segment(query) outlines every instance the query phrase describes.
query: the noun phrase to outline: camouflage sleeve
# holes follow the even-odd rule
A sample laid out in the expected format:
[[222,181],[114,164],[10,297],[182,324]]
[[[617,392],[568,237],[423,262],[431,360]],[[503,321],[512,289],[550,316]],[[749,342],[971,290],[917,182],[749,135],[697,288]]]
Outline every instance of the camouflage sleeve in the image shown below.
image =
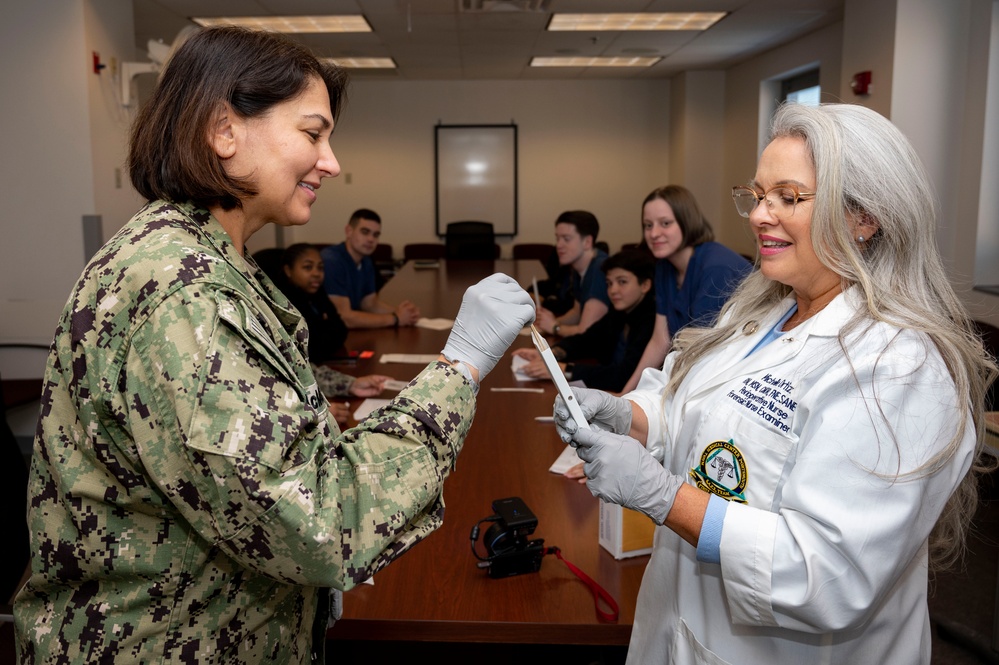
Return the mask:
[[443,509],[442,487],[471,424],[475,404],[470,387],[461,375],[442,363],[431,363],[391,404],[354,429],[340,435],[323,399],[313,387],[302,385],[301,375],[255,320],[252,305],[235,294],[212,293],[188,287],[170,296],[136,332],[125,366],[126,394],[130,401],[129,424],[145,469],[171,500],[177,511],[201,536],[250,569],[296,585],[348,588],[360,582],[441,525]]
[[340,372],[328,367],[319,365],[312,365],[312,370],[317,380],[320,391],[327,397],[345,396],[349,395],[349,388],[354,381],[354,377]]

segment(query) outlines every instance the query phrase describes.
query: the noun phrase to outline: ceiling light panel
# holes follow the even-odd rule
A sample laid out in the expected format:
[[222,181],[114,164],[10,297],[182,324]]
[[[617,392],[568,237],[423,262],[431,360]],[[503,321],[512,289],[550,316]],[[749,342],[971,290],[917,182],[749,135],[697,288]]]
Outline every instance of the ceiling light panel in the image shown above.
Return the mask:
[[672,12],[668,13],[621,13],[599,14],[554,14],[548,26],[549,31],[642,31],[691,30],[701,31],[708,28],[725,16],[726,12],[697,12],[689,13]]
[[649,67],[660,61],[662,57],[534,57],[529,64],[533,67]]
[[330,16],[262,16],[240,17],[195,17],[190,20],[204,27],[211,27],[223,25],[236,25],[254,29],[283,33],[335,33],[372,32],[371,27],[362,15],[332,15]]
[[342,58],[330,58],[325,60],[343,68],[352,69],[396,69],[396,64],[392,58],[376,57],[346,57]]

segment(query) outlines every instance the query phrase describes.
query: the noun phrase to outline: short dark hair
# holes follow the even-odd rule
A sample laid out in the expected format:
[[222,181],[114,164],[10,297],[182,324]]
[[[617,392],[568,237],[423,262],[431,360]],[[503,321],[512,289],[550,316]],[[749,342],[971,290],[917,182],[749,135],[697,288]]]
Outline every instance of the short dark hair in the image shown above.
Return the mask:
[[712,227],[701,211],[692,192],[682,186],[674,185],[668,185],[654,190],[645,198],[642,204],[642,210],[647,203],[656,199],[662,199],[670,206],[682,233],[682,243],[679,249],[695,246],[714,240],[714,235]]
[[226,26],[203,30],[188,38],[171,57],[150,99],[139,112],[131,128],[128,157],[129,174],[134,188],[148,200],[162,199],[178,202],[189,200],[206,207],[218,205],[227,210],[239,207],[242,200],[258,193],[249,179],[230,177],[209,141],[211,125],[222,104],[228,104],[237,115],[246,118],[262,116],[277,104],[295,98],[317,77],[327,87],[334,123],[338,117],[345,99],[347,76],[339,67],[321,62],[306,48],[279,34]]
[[373,210],[363,208],[355,211],[349,219],[348,224],[352,227],[356,227],[361,219],[372,221],[381,225],[382,221],[379,215]]
[[296,243],[286,247],[282,255],[282,265],[286,266],[290,268],[294,266],[295,262],[308,251],[319,251],[318,247],[309,243]]
[[569,224],[574,226],[581,237],[591,237],[595,243],[599,233],[599,224],[597,218],[590,212],[583,210],[574,210],[561,213],[556,220],[555,224]]
[[621,269],[634,274],[640,283],[653,280],[654,276],[656,259],[649,252],[635,249],[623,250],[608,257],[600,266],[605,275],[612,269]]

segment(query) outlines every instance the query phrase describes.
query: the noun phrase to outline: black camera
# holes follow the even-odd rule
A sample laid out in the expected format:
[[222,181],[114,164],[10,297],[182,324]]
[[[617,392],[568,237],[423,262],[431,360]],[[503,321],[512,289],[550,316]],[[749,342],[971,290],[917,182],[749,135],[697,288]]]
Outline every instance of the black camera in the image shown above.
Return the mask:
[[[489,577],[500,578],[539,571],[545,551],[543,539],[528,539],[538,524],[537,518],[518,496],[493,501],[492,506],[495,515],[486,519],[493,522],[486,531],[483,538],[484,545],[488,556],[484,559],[475,555],[483,561],[482,567],[488,567]],[[473,553],[478,532],[478,525],[473,530]]]

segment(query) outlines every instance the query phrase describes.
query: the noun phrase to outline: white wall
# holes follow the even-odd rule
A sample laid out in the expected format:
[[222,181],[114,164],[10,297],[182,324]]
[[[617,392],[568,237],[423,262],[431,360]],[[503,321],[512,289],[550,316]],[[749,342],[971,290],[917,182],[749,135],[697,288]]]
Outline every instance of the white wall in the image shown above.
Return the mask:
[[[957,244],[967,242],[958,236],[957,219],[962,210],[960,172],[962,145],[962,127],[978,96],[968,77],[970,34],[976,28],[970,22],[970,1],[954,0],[944,4],[934,0],[898,0],[896,22],[898,32],[895,41],[893,83],[890,118],[907,136],[918,152],[941,201],[938,232],[938,244],[943,255],[948,261],[953,277],[962,283],[970,280],[970,263],[956,264]],[[978,160],[980,165],[981,151],[979,141]],[[978,217],[975,205],[973,219]]]
[[92,160],[87,79],[92,67],[83,29],[83,3],[79,0],[45,0],[41,2],[7,3],[0,29],[0,81],[0,127],[3,149],[0,159],[0,219],[0,338],[4,341],[49,341],[66,297],[84,265],[81,216],[96,212],[90,170]]
[[991,30],[988,73],[985,129],[983,139],[983,163],[979,181],[981,195],[978,219],[977,242],[975,261],[975,279],[977,284],[988,285],[999,285],[999,189],[995,186],[999,181],[999,0],[992,0]]
[[670,168],[670,184],[682,185],[691,191],[705,215],[714,228],[727,212],[726,206],[731,206],[730,199],[726,201],[724,197],[730,190],[732,183],[727,183],[719,166],[722,162],[725,148],[723,132],[718,129],[723,126],[725,103],[725,71],[697,71],[684,73],[671,79]]
[[[724,121],[724,157],[721,168],[727,188],[719,194],[722,214],[714,224],[719,240],[738,252],[755,255],[754,241],[742,217],[737,214],[731,201],[731,186],[745,183],[754,176],[759,154],[763,147],[760,142],[761,104],[761,90],[766,82],[811,65],[819,66],[823,102],[851,101],[840,98],[840,62],[843,49],[843,23],[837,23],[805,36],[791,43],[767,52],[726,70]],[[773,104],[767,103],[762,106],[770,109]]]
[[129,108],[121,105],[121,64],[126,61],[149,62],[145,52],[135,53],[133,9],[131,0],[88,0],[84,2],[85,18],[85,34],[88,52],[97,51],[109,66],[98,75],[87,76],[90,114],[90,135],[92,155],[92,183],[95,202],[94,211],[102,216],[103,239],[107,240],[128,221],[144,201],[130,185],[125,164],[127,152],[127,135],[137,107],[134,102]]
[[[971,290],[982,188],[990,185],[982,179],[983,147],[986,126],[995,127],[996,108],[986,117],[986,97],[993,0],[846,0],[843,23],[819,31],[726,70],[724,170],[730,183],[742,182],[753,175],[759,148],[757,136],[761,89],[767,88],[765,82],[813,62],[819,63],[823,101],[860,103],[889,117],[908,136],[921,156],[942,203],[938,242],[955,287],[974,317],[999,324],[999,297]],[[731,211],[731,224],[720,223],[720,239],[739,251],[753,251],[749,234],[730,235],[741,219]],[[849,84],[853,74],[871,70],[873,86],[868,96],[854,96]],[[994,217],[983,222],[996,224]]]
[[897,0],[896,27],[890,119],[909,137],[922,160],[940,201],[937,239],[951,281],[975,317],[999,324],[999,297],[973,291],[981,186],[994,187],[995,183],[983,182],[981,177],[985,136],[989,53],[993,0],[951,0],[945,4],[934,0]]
[[[48,345],[68,295],[85,263],[82,216],[103,215],[105,239],[130,217],[141,201],[126,181],[116,187],[114,169],[122,166],[128,118],[117,103],[111,60],[135,59],[131,0],[47,0],[32,3],[16,3],[4,8],[4,20],[0,27],[0,54],[8,65],[0,70],[0,121],[4,149],[0,156],[0,234],[0,342]],[[15,348],[0,352],[0,368],[5,378],[39,377],[44,367],[44,351]],[[108,67],[94,74],[92,53],[96,51]]]
[[[896,35],[896,0],[845,0],[841,67],[842,77],[838,85],[840,101],[863,105],[889,118],[891,114]],[[865,71],[872,72],[870,94],[863,96],[855,95],[849,85],[854,74]]]
[[[596,215],[601,225],[600,239],[607,241],[614,252],[622,243],[640,240],[640,203],[649,190],[668,181],[669,81],[571,81],[411,82],[355,81],[350,88],[348,105],[334,133],[332,144],[342,168],[342,176],[323,182],[310,224],[286,233],[287,242],[340,242],[348,216],[360,206],[375,209],[383,218],[383,240],[393,245],[397,257],[406,243],[435,241],[434,128],[436,124],[498,124],[514,122],[518,125],[519,177],[519,233],[514,242],[553,242],[554,220],[565,209],[588,209]],[[501,240],[504,256],[510,255],[509,240]]]
[[[957,192],[955,214],[940,239],[955,279],[974,315],[999,323],[999,298],[968,291],[977,227],[989,38],[993,0],[846,0],[845,20],[728,69],[720,92],[716,72],[689,72],[671,81],[437,82],[357,81],[332,143],[346,174],[323,186],[311,225],[289,232],[287,241],[335,242],[350,212],[359,206],[376,208],[385,218],[385,237],[400,255],[404,243],[434,240],[433,128],[436,123],[518,123],[520,144],[520,242],[551,241],[553,218],[564,209],[587,208],[601,219],[602,236],[613,248],[639,239],[639,201],[653,188],[676,179],[694,189],[715,225],[720,240],[740,251],[753,252],[752,241],[731,205],[727,187],[751,178],[758,158],[761,84],[807,65],[820,64],[824,101],[862,102],[894,117],[931,161],[935,179]],[[114,169],[122,166],[128,118],[118,111],[109,72],[92,73],[91,50],[100,51],[103,62],[143,59],[131,46],[131,0],[45,0],[6,7],[0,31],[0,51],[9,65],[0,71],[0,122],[4,149],[0,155],[0,231],[0,341],[48,341],[67,294],[83,266],[81,215],[102,214],[106,238],[140,205],[123,172],[123,188],[116,188]],[[874,72],[874,91],[868,98],[855,98],[847,87],[851,74],[868,68]],[[723,106],[720,130],[699,113],[718,112]],[[699,150],[702,138],[721,148]],[[936,80],[927,81],[923,67],[929,67]]]

